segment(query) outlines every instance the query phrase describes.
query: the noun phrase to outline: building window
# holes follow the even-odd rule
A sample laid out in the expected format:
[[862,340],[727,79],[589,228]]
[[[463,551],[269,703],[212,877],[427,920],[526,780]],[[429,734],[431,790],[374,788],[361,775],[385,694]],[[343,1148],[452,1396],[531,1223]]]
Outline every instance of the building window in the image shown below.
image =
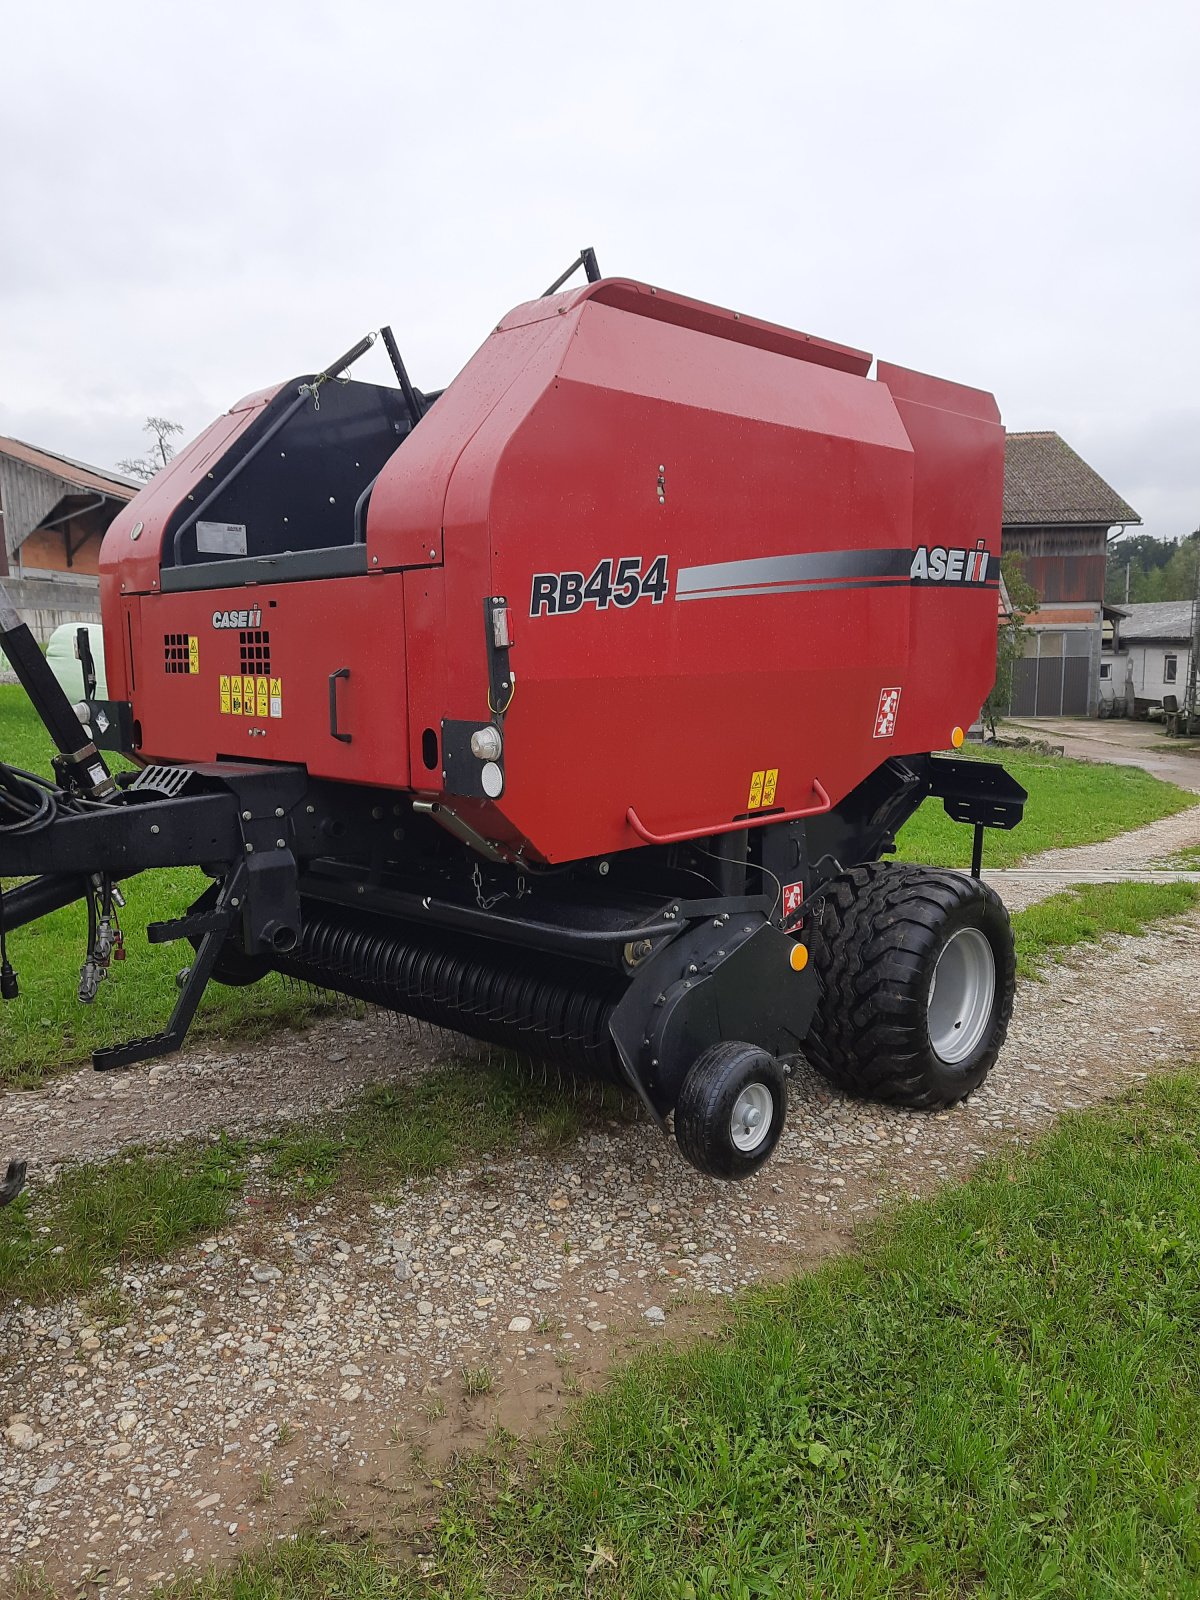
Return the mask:
[[1163,678],[1164,683],[1175,683],[1177,676],[1177,657],[1174,653],[1164,655]]
[[1100,681],[1107,681],[1111,680],[1111,672],[1112,666],[1111,662],[1101,662],[1099,671]]

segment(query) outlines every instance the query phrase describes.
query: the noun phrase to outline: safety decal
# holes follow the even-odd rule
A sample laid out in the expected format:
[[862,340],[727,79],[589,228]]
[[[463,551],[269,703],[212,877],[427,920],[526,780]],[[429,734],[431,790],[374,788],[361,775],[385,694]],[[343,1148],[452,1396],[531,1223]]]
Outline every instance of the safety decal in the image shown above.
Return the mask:
[[282,717],[282,679],[235,674],[220,676],[219,701],[221,714],[254,717],[263,720]]
[[774,805],[778,776],[778,769],[765,769],[755,771],[752,775],[746,810],[756,810]]
[[873,738],[891,738],[895,731],[901,692],[901,687],[889,687],[881,690],[875,722]]
[[784,920],[794,913],[801,905],[804,899],[803,881],[796,881],[783,886],[782,911]]

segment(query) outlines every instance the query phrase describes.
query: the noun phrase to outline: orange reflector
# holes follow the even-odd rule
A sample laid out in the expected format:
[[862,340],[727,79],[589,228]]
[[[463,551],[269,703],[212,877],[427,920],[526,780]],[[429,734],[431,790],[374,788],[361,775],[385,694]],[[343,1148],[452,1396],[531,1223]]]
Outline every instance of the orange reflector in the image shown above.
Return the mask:
[[799,972],[804,970],[808,962],[808,950],[803,944],[795,943],[790,954],[790,964],[793,970]]
[[952,746],[956,749],[960,748],[964,742],[964,732],[962,728],[957,726],[952,730],[951,739]]

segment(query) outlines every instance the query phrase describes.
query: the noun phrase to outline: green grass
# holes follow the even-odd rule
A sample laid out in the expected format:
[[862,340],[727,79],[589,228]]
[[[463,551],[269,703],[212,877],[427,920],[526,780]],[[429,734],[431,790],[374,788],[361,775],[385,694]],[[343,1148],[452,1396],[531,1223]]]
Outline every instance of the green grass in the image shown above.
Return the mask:
[[860,1255],[738,1300],[719,1338],[645,1353],[577,1407],[560,1438],[523,1460],[500,1449],[462,1473],[434,1523],[435,1571],[422,1575],[404,1552],[308,1535],[178,1588],[192,1600],[397,1600],[410,1595],[620,1597],[624,1600],[747,1600],[751,1597],[854,1596],[862,1600],[1194,1596],[1200,1565],[1200,1081],[1190,1073],[1150,1085],[1125,1104],[1065,1119],[1030,1155],[1015,1155],[869,1229]]
[[[86,943],[86,913],[81,905],[68,907],[11,935],[8,949],[21,984],[20,1000],[0,1006],[0,1085],[30,1086],[46,1074],[87,1059],[93,1050],[164,1027],[175,998],[175,974],[191,960],[189,944],[149,945],[144,934],[146,924],[183,914],[210,881],[196,869],[170,869],[131,878],[124,887],[128,905],[121,917],[129,959],[113,965],[95,1003],[87,1008],[77,1001],[78,980]],[[253,1041],[286,1026],[301,1027],[328,1007],[288,987],[276,974],[249,989],[230,989],[214,983],[207,991],[193,1027],[193,1036],[215,1040]],[[0,755],[8,764],[49,775],[49,742],[21,688],[0,685]]]
[[166,1257],[190,1240],[208,1235],[228,1223],[230,1204],[244,1189],[250,1157],[266,1156],[266,1196],[281,1203],[323,1194],[338,1181],[376,1190],[431,1175],[473,1156],[509,1151],[521,1141],[540,1152],[559,1147],[578,1136],[581,1112],[573,1101],[502,1064],[491,1067],[445,1067],[401,1087],[372,1086],[342,1111],[259,1140],[189,1141],[162,1151],[135,1150],[108,1161],[67,1168],[57,1182],[31,1188],[0,1214],[0,1297],[39,1302],[92,1290],[111,1267]]
[[1189,846],[1176,851],[1161,859],[1156,865],[1169,870],[1192,871],[1200,871],[1200,846]]
[[[1136,768],[1097,764],[1006,749],[995,752],[973,748],[966,754],[975,759],[999,761],[1030,795],[1022,823],[1013,831],[987,830],[983,862],[991,868],[1010,867],[1048,849],[1100,842],[1198,804],[1197,796]],[[947,818],[941,800],[927,800],[899,833],[896,853],[901,860],[963,868],[970,864],[972,830]]]
[[1019,977],[1037,978],[1045,961],[1056,959],[1066,949],[1082,943],[1096,943],[1106,934],[1144,935],[1153,921],[1185,913],[1200,901],[1200,885],[1187,882],[1118,882],[1075,885],[1012,915]]
[[242,1188],[245,1146],[222,1139],[212,1144],[186,1144],[166,1156],[136,1149],[108,1162],[67,1168],[54,1185],[27,1191],[0,1213],[0,1296],[40,1301],[86,1292],[100,1281],[106,1267],[163,1258],[188,1241],[219,1229],[226,1221],[230,1198]]

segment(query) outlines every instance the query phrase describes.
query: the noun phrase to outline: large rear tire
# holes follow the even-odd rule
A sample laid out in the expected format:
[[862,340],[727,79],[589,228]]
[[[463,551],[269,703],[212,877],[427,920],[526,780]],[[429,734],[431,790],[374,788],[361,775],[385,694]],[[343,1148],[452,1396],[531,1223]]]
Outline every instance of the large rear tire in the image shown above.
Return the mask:
[[983,1082],[1004,1043],[1013,1005],[1015,964],[1011,926],[1003,904],[990,886],[960,873],[877,861],[851,870],[834,879],[817,910],[809,950],[823,990],[803,1049],[811,1065],[832,1083],[851,1094],[919,1108],[945,1107],[963,1099]]

